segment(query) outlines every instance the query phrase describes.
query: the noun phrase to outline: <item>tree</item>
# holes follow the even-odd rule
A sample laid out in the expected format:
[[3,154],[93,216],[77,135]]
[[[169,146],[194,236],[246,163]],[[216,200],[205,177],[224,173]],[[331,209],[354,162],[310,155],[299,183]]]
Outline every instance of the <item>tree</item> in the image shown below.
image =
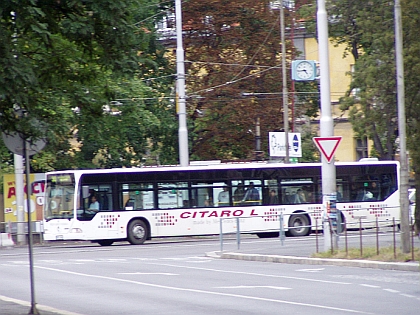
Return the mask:
[[[412,168],[414,175],[416,191],[420,191],[420,148],[418,144],[420,143],[420,95],[418,87],[418,79],[420,75],[420,40],[417,31],[420,27],[420,9],[417,1],[409,0],[404,0],[402,3],[403,43],[404,48],[405,90],[406,118],[407,116],[407,146],[409,150],[412,164]],[[420,235],[420,194],[416,193],[415,226],[417,235]]]
[[[36,118],[47,125],[48,145],[42,153],[34,157],[32,167],[41,171],[61,168],[138,165],[150,147],[158,148],[167,130],[158,119],[174,120],[174,110],[167,109],[168,101],[157,101],[151,105],[145,103],[144,98],[160,98],[163,92],[155,90],[159,83],[152,82],[148,87],[142,78],[168,74],[163,50],[156,43],[153,15],[160,9],[156,1],[136,0],[109,1],[104,0],[64,1],[51,0],[37,1],[10,0],[0,3],[0,114],[2,118],[2,129],[8,132],[16,130],[34,138],[42,136],[39,130],[32,128],[22,119],[18,119],[14,113],[17,108],[25,111],[28,118]],[[123,114],[118,117],[104,113],[104,107],[119,97],[129,99],[123,102]],[[166,79],[165,89],[169,90],[174,77]],[[129,87],[119,88],[117,82],[125,82]],[[115,140],[117,135],[121,138],[119,142]],[[76,147],[74,139],[78,140]]]
[[[236,159],[251,159],[255,149],[255,127],[257,119],[260,119],[263,151],[267,152],[267,140],[268,132],[283,128],[281,64],[281,49],[279,29],[279,12],[272,7],[270,1],[257,1],[245,0],[235,1],[211,0],[206,2],[194,1],[187,2],[183,7],[184,42],[186,48],[188,101],[191,126],[192,158],[229,160]],[[317,103],[303,103],[302,114],[317,104]],[[286,25],[290,24],[292,11],[286,8]],[[294,49],[288,40],[287,49],[289,61]]]
[[355,60],[355,67],[352,75],[353,79],[347,94],[341,101],[341,110],[349,110],[349,116],[354,130],[359,138],[366,136],[373,141],[375,155],[384,160],[393,160],[397,147],[395,142],[397,135],[397,110],[395,102],[395,91],[396,83],[395,79],[394,44],[394,31],[393,8],[389,1],[378,0],[370,1],[342,1],[329,1],[328,12],[330,19],[330,36],[335,39],[337,44],[343,44],[347,46],[346,53],[351,53]]
[[[393,2],[383,0],[359,1],[336,0],[329,2],[328,12],[330,19],[330,35],[339,43],[347,44],[347,52],[352,53],[356,61],[355,68],[352,74],[353,80],[346,97],[342,99],[342,109],[350,109],[353,126],[359,136],[366,134],[374,143],[374,147],[379,157],[383,159],[393,159],[397,148],[396,139],[398,135],[396,94],[394,36],[394,9]],[[420,142],[419,113],[420,96],[418,88],[418,78],[420,74],[420,40],[417,33],[420,26],[420,11],[416,0],[402,0],[404,52],[405,85],[407,128],[407,145],[409,149],[415,178],[415,187],[420,189],[420,148],[417,144]],[[416,231],[420,234],[420,208],[416,208],[415,216],[416,220]],[[417,194],[416,204],[420,205],[420,194]]]

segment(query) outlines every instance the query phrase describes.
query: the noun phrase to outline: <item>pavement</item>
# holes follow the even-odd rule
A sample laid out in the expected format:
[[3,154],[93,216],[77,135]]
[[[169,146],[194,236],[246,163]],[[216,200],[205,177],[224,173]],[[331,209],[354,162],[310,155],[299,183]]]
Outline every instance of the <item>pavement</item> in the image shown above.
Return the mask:
[[[255,240],[255,237],[246,237],[239,240],[231,237],[220,242],[220,250],[205,253],[205,256],[220,259],[228,259],[265,262],[295,264],[318,265],[329,265],[366,268],[420,272],[419,261],[397,262],[387,262],[360,260],[317,258],[310,257],[317,252],[322,251],[323,241],[322,237],[287,238],[281,242],[279,239],[269,239]],[[44,305],[37,304],[34,311],[32,310],[31,303],[27,301],[19,300],[0,295],[0,315],[80,315],[80,314],[52,308]],[[420,239],[416,239],[414,246],[416,248],[420,247]],[[340,246],[343,247],[343,241],[340,241]],[[389,246],[386,242],[383,246]],[[369,242],[367,241],[365,236],[364,241]]]
[[[407,271],[416,272],[420,272],[420,266],[419,261],[393,262],[374,261],[361,259],[343,259],[321,258],[312,258],[315,253],[324,251],[324,240],[322,236],[318,237],[291,238],[285,238],[282,242],[278,239],[268,239],[264,241],[255,242],[250,239],[240,240],[238,246],[238,241],[230,239],[221,243],[221,250],[206,253],[206,256],[216,258],[255,261],[277,263],[319,265],[330,265],[352,267]],[[364,247],[376,247],[376,235],[372,234],[363,237]],[[348,240],[348,247],[359,248],[360,244],[360,238],[356,235]],[[382,240],[379,248],[384,247],[392,246],[392,241],[388,240]],[[413,248],[420,248],[420,239],[416,237],[413,242]],[[342,251],[345,247],[344,238],[340,238],[338,244]],[[400,246],[398,241],[396,245],[396,249]]]
[[3,315],[39,315],[37,314],[44,315],[81,315],[74,313],[56,309],[46,306],[37,304],[33,310],[31,303],[26,301],[15,299],[0,295],[0,314]]

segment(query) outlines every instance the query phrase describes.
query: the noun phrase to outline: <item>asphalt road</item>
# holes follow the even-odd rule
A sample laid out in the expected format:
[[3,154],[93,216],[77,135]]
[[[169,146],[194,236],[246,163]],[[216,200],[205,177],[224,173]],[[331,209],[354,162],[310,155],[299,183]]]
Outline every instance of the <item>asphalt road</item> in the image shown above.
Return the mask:
[[[61,314],[416,314],[420,308],[420,281],[418,272],[328,266],[277,264],[257,261],[231,260],[208,257],[205,253],[218,250],[221,244],[217,238],[155,240],[142,246],[131,246],[121,242],[110,247],[101,247],[90,243],[63,244],[59,246],[34,247],[35,302]],[[31,301],[27,248],[20,247],[0,251],[0,296]],[[267,248],[277,240],[264,240],[250,237],[241,240],[241,247]],[[313,246],[314,238],[287,239],[287,246],[291,249],[309,247],[302,245],[309,241]],[[225,246],[235,248],[237,245],[235,239],[225,240]]]

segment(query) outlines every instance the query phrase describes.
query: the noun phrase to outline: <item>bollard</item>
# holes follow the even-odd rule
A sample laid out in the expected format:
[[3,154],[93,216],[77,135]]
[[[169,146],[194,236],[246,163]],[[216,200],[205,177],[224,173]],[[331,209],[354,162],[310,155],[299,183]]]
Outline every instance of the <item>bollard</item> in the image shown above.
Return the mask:
[[237,248],[239,251],[240,247],[240,224],[239,217],[236,218],[237,228],[236,236],[237,244]]

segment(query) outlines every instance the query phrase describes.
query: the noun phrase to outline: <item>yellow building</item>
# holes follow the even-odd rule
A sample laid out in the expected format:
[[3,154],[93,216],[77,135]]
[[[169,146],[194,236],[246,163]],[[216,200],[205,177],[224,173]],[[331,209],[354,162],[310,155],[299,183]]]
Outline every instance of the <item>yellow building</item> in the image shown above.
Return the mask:
[[[368,157],[370,144],[366,138],[362,139],[357,139],[353,131],[351,123],[348,120],[347,113],[340,110],[338,104],[340,97],[343,97],[348,89],[351,81],[350,73],[354,65],[354,57],[350,54],[344,55],[345,48],[344,45],[335,46],[331,41],[329,45],[330,75],[331,109],[334,125],[334,136],[342,136],[342,140],[335,154],[335,161],[356,161],[364,157]],[[299,59],[313,60],[318,61],[319,57],[319,47],[317,41],[313,36],[303,33],[301,36],[297,36],[294,41],[295,45],[302,53],[299,57]],[[319,133],[319,117],[311,121],[312,129]]]

